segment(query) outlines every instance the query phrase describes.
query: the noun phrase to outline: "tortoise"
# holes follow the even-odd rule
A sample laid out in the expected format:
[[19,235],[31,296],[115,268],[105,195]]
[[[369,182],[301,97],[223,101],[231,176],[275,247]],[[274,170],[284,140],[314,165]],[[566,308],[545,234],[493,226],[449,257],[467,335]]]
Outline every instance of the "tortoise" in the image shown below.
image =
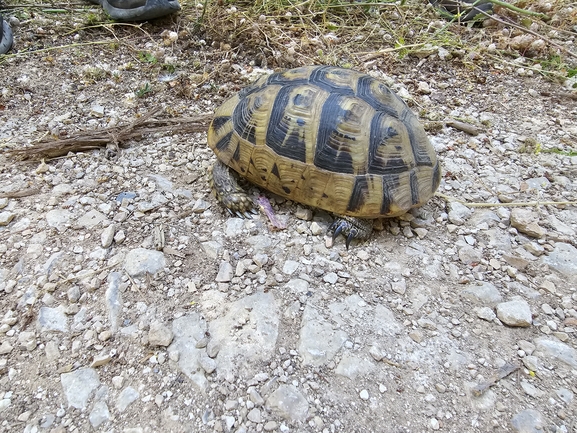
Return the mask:
[[227,100],[216,110],[208,131],[208,144],[218,157],[210,177],[210,183],[218,201],[233,214],[248,218],[256,205],[236,181],[238,175],[259,187],[296,202],[331,212],[337,217],[329,228],[335,238],[341,233],[346,236],[347,249],[352,239],[368,239],[372,231],[374,218],[397,216],[424,204],[432,197],[440,182],[441,170],[436,154],[421,124],[405,103],[380,80],[354,70],[329,66],[309,66],[289,70],[262,77]]

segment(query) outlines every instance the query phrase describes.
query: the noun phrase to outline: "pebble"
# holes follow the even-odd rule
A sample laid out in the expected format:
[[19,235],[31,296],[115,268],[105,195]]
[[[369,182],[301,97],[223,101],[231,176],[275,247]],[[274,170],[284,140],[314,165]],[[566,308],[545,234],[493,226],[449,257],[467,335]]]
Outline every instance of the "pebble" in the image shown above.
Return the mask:
[[94,368],[82,368],[72,372],[61,374],[60,379],[64,394],[68,402],[68,406],[83,410],[87,407],[88,401],[95,391],[100,385],[98,374]]
[[95,368],[104,365],[108,364],[112,359],[112,358],[109,354],[106,354],[102,355],[96,355],[90,365],[91,368]]
[[465,289],[461,291],[461,296],[470,301],[474,303],[482,304],[494,305],[502,301],[502,297],[499,291],[493,284],[486,282],[482,282],[479,284],[474,284],[468,285]]
[[81,216],[76,222],[76,226],[90,230],[94,229],[96,226],[100,225],[105,221],[107,221],[106,216],[100,212],[96,210],[90,210],[90,211]]
[[119,230],[114,236],[114,242],[115,242],[120,245],[121,244],[123,243],[126,238],[126,236],[124,230]]
[[311,221],[313,217],[313,211],[309,208],[304,208],[300,206],[298,206],[294,216],[298,219],[307,221]]
[[479,263],[482,259],[482,252],[481,250],[468,245],[459,249],[458,254],[460,260],[464,263],[468,265],[475,265]]
[[281,417],[290,422],[301,422],[305,420],[309,411],[309,405],[306,399],[297,388],[291,385],[280,385],[277,390],[272,393],[268,398],[266,402],[267,407]]
[[553,269],[567,276],[573,276],[577,275],[577,248],[576,248],[570,244],[558,242],[552,252],[543,257],[543,262]]
[[543,246],[537,243],[537,242],[532,241],[524,244],[523,246],[525,250],[537,257],[538,257],[544,254],[545,250]]
[[315,236],[318,236],[323,234],[326,230],[319,224],[315,221],[313,222],[312,222],[310,226],[311,234]]
[[463,225],[473,212],[470,208],[456,201],[449,202],[448,220],[453,224],[458,226]]
[[6,226],[13,220],[16,215],[12,212],[6,211],[2,211],[4,212],[0,212],[0,226]]
[[545,236],[547,232],[547,230],[539,226],[538,222],[539,216],[529,209],[513,208],[511,212],[510,221],[512,227],[516,228],[519,232],[527,234],[529,236],[537,238],[541,238]]
[[201,354],[199,358],[199,363],[202,369],[208,374],[212,374],[217,368],[217,364],[215,360],[210,357],[206,354]]
[[111,272],[108,277],[109,284],[105,294],[106,305],[110,324],[111,332],[114,333],[118,330],[120,313],[122,306],[122,294],[120,290],[120,284],[121,276],[120,272]]
[[284,287],[292,292],[300,293],[304,293],[308,292],[310,284],[308,281],[297,278],[296,278],[289,280]]
[[522,361],[524,366],[531,371],[536,372],[540,371],[541,369],[541,365],[538,357],[530,355],[522,357]]
[[410,338],[417,343],[420,343],[424,341],[425,337],[423,333],[419,331],[415,330],[410,332],[409,335]]
[[532,316],[530,308],[527,302],[523,300],[512,300],[514,301],[505,302],[497,304],[496,309],[497,317],[504,323],[510,326],[519,327],[527,327],[532,325]]
[[77,286],[72,286],[67,292],[67,297],[69,301],[69,302],[74,303],[78,302],[81,296],[80,288]]
[[287,275],[292,275],[298,269],[300,264],[298,262],[291,260],[286,260],[284,264],[282,270],[283,273]]
[[99,401],[95,403],[93,408],[89,415],[89,421],[93,428],[97,428],[103,424],[109,421],[111,417],[108,407],[105,402]]
[[544,337],[540,337],[534,340],[535,344],[535,350],[548,358],[558,360],[573,368],[577,368],[577,350],[562,342]]
[[254,236],[251,236],[244,241],[253,248],[256,253],[263,252],[267,250],[271,246],[272,242],[270,236],[266,235],[258,235]]
[[5,355],[11,353],[14,348],[10,343],[9,341],[5,340],[0,344],[0,355]]
[[101,245],[103,248],[107,248],[111,246],[115,235],[117,230],[117,226],[113,224],[111,224],[102,231],[101,236]]
[[406,280],[403,278],[400,279],[395,281],[395,280],[391,281],[391,290],[396,293],[401,295],[405,294],[406,290]]
[[192,208],[192,212],[196,214],[201,214],[203,213],[211,207],[210,203],[206,201],[199,198],[195,202]]
[[224,261],[220,263],[218,273],[215,279],[215,281],[220,282],[230,282],[234,276],[235,272],[232,266],[229,262]]
[[329,272],[323,276],[323,281],[324,281],[330,284],[335,284],[338,280],[338,276],[337,274],[333,272]]
[[201,245],[205,253],[209,258],[214,259],[218,258],[221,254],[223,250],[223,245],[217,241],[205,241],[207,242],[202,242]]
[[174,335],[171,329],[162,323],[158,321],[151,323],[148,335],[148,341],[149,345],[154,346],[162,346],[166,347],[170,345],[174,337]]
[[124,268],[129,275],[133,277],[140,277],[149,274],[153,275],[164,268],[166,265],[165,255],[160,251],[138,248],[129,251],[126,256],[124,262]]
[[476,308],[475,311],[478,317],[482,319],[490,322],[494,320],[497,317],[495,313],[492,308],[486,307],[479,307],[481,308]]
[[543,417],[540,412],[533,409],[527,409],[517,414],[511,419],[511,424],[515,431],[519,433],[543,433]]
[[430,87],[428,83],[424,81],[419,81],[418,84],[417,92],[423,94],[429,94],[432,92]]
[[527,355],[531,355],[535,349],[535,345],[528,341],[524,340],[519,340],[517,343],[520,349],[524,351]]
[[56,209],[46,212],[46,219],[49,226],[55,228],[59,231],[64,231],[66,227],[70,222],[73,216],[72,213],[66,210]]
[[38,316],[38,324],[40,328],[41,332],[48,332],[53,331],[60,332],[64,333],[68,331],[68,320],[65,311],[64,307],[49,308],[51,307],[41,307]]
[[574,393],[570,390],[566,388],[560,388],[556,390],[555,391],[556,395],[568,406],[572,404],[574,397]]
[[359,395],[362,400],[368,400],[370,396],[369,397],[369,392],[365,389],[364,389],[360,391]]
[[230,218],[226,221],[225,232],[225,236],[231,238],[240,236],[242,233],[244,225],[244,219],[240,218]]
[[534,385],[530,383],[525,380],[521,380],[520,384],[522,389],[523,389],[526,394],[534,398],[539,398],[546,394],[545,393],[545,392],[539,389]]
[[257,424],[262,422],[262,419],[261,412],[258,408],[254,408],[249,412],[247,416],[248,420]]
[[274,421],[269,421],[264,424],[263,429],[266,431],[275,431],[278,427],[278,423]]
[[37,345],[35,333],[32,331],[22,331],[18,336],[18,341],[19,345],[22,350],[33,351]]
[[4,412],[7,409],[11,406],[11,399],[9,398],[4,398],[0,399],[0,413]]
[[123,413],[128,407],[128,406],[138,399],[140,395],[138,391],[132,387],[128,386],[121,391],[116,400],[115,406],[118,411]]

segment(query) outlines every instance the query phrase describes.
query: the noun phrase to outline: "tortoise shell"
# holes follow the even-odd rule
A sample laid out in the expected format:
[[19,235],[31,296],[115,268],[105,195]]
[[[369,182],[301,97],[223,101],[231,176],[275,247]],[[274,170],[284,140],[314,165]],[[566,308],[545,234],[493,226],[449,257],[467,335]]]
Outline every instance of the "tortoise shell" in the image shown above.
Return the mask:
[[434,150],[422,126],[406,104],[380,80],[353,70],[327,66],[314,66],[294,69],[263,77],[226,101],[217,110],[208,131],[208,143],[220,161],[254,184],[288,199],[337,214],[363,218],[372,218],[397,216],[428,201],[440,183],[441,169]]

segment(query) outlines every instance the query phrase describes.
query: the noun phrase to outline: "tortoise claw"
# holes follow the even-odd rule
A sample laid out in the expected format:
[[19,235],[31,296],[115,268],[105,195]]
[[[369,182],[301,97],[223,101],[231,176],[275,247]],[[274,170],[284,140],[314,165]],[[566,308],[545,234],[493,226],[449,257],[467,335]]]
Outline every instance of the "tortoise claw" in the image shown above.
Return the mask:
[[344,216],[346,217],[337,217],[329,227],[329,231],[333,231],[332,240],[334,241],[342,233],[346,238],[345,242],[347,250],[348,250],[353,239],[362,239],[360,240],[368,239],[372,231],[373,222],[374,221]]
[[231,216],[236,217],[243,219],[252,219],[252,214],[247,211],[233,210],[235,211],[229,210],[229,214],[230,212]]
[[333,232],[332,240],[334,241],[342,231],[344,227],[343,226],[342,224],[338,224],[335,228],[335,224],[332,224],[330,228],[331,230],[335,230]]
[[352,230],[347,237],[345,242],[346,248],[348,251],[351,241],[356,237],[355,235]]

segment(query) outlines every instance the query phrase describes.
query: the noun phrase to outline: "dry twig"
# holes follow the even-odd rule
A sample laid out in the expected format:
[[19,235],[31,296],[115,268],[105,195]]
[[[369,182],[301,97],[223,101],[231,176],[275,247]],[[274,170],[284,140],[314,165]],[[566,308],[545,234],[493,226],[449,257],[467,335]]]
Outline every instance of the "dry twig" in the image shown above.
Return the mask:
[[50,140],[44,139],[31,147],[6,150],[7,154],[25,159],[54,158],[73,152],[82,152],[106,147],[110,142],[121,147],[128,140],[140,138],[145,135],[150,134],[170,132],[197,132],[206,131],[211,115],[205,114],[192,117],[183,117],[160,119],[153,119],[163,108],[156,108],[127,125],[113,127],[92,131],[82,131],[66,139]]
[[468,207],[535,207],[545,205],[561,206],[568,205],[577,205],[577,201],[563,201],[559,202],[553,201],[535,201],[529,202],[491,203],[467,202],[444,194],[436,191],[435,195],[449,202],[457,202],[464,205]]

